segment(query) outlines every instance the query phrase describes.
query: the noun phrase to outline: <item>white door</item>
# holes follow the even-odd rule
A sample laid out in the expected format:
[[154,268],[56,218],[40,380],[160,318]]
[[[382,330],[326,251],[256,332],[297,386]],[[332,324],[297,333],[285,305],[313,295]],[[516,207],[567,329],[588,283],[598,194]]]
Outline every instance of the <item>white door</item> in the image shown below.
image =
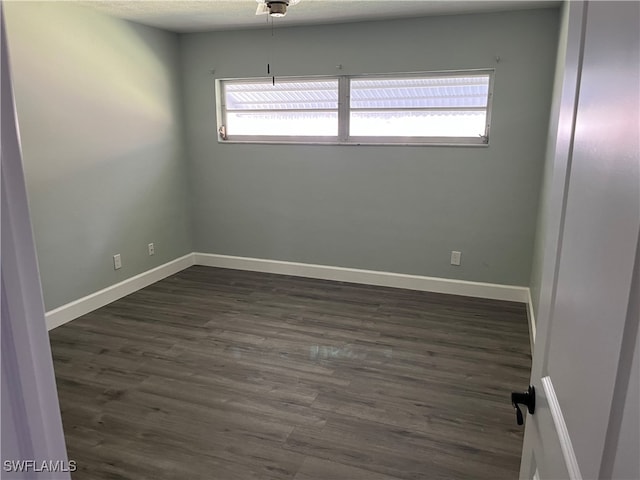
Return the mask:
[[[638,432],[640,425],[623,425],[622,413],[631,401],[632,411],[638,408],[633,375],[637,375],[638,349],[638,253],[640,220],[640,126],[639,117],[640,63],[639,32],[640,4],[636,2],[566,2],[565,7],[566,56],[563,63],[565,71],[555,148],[554,171],[547,214],[547,237],[531,382],[536,390],[536,409],[534,415],[527,415],[520,479],[569,479],[640,478],[638,437],[632,434],[630,442],[618,442],[625,429]],[[626,417],[636,424],[638,415]]]

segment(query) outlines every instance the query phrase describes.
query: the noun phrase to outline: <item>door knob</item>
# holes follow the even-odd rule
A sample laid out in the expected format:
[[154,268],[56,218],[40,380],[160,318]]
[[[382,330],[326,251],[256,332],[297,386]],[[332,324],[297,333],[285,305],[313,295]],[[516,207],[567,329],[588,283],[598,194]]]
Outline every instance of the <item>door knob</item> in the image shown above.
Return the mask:
[[523,425],[524,421],[523,414],[519,407],[519,404],[526,405],[529,413],[534,415],[535,409],[535,389],[531,384],[526,392],[511,392],[511,400],[512,404],[516,411],[517,423],[519,425]]

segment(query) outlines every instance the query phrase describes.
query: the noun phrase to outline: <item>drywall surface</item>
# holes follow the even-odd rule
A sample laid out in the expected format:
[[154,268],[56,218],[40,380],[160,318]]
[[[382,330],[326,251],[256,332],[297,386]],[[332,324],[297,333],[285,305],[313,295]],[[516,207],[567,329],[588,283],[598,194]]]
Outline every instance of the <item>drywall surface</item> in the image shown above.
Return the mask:
[[[112,18],[68,2],[4,2],[10,56],[30,206],[46,309],[52,309],[118,282],[192,251],[188,213],[188,195],[183,148],[178,39],[176,35]],[[121,253],[123,267],[117,271],[113,269],[112,255]],[[155,245],[155,256],[148,256],[146,245],[152,241]]]
[[[307,27],[266,29],[181,35],[181,44],[187,145],[192,196],[195,251],[517,285],[529,285],[540,185],[544,160],[557,44],[559,15],[557,8],[479,15],[452,16]],[[217,142],[214,92],[215,78],[266,76],[267,61],[277,76],[355,74],[495,68],[495,79],[490,147],[382,146],[318,146],[223,144]],[[462,266],[450,266],[450,250],[462,251]]]

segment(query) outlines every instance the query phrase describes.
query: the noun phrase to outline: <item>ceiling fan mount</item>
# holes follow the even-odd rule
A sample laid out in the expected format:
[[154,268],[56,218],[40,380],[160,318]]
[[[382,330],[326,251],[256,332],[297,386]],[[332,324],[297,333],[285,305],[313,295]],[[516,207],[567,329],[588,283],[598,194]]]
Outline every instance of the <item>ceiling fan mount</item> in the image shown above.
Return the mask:
[[297,4],[301,0],[256,0],[258,3],[258,7],[255,15],[268,14],[273,17],[283,17],[286,15],[288,7]]

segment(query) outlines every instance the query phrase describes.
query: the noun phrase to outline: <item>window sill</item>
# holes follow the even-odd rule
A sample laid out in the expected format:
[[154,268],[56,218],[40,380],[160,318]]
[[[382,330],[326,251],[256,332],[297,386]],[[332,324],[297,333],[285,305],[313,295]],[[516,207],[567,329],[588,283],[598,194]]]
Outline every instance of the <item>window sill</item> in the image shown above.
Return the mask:
[[432,147],[489,147],[490,143],[466,143],[444,142],[379,142],[361,142],[319,141],[297,142],[278,140],[269,141],[267,140],[224,140],[218,139],[218,144],[232,144],[236,145],[240,144],[259,145],[294,145],[303,146],[307,145],[318,146],[382,146],[387,147],[391,146]]

